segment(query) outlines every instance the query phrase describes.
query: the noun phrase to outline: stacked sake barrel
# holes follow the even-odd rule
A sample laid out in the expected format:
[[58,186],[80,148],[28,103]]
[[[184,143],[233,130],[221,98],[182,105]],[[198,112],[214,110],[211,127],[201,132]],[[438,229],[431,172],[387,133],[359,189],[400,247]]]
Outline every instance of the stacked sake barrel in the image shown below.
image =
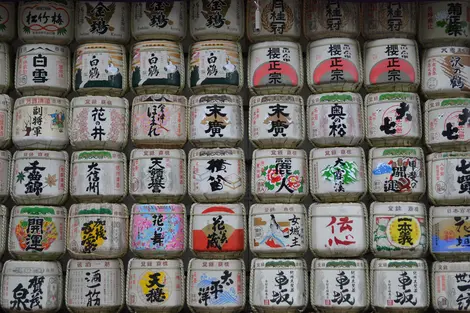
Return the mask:
[[310,298],[313,307],[322,312],[335,312],[342,309],[361,312],[370,306],[368,262],[361,258],[368,250],[368,239],[367,208],[361,201],[367,193],[367,182],[365,152],[361,147],[364,137],[363,99],[359,92],[363,83],[363,63],[361,57],[361,49],[357,38],[360,33],[360,3],[333,1],[305,1],[304,6],[304,32],[309,42],[307,46],[307,85],[313,93],[307,100],[307,121],[308,137],[314,148],[310,153],[310,191],[316,203],[312,204],[309,209],[310,248],[315,258],[311,263]]
[[[464,299],[469,295],[463,291],[468,283],[467,278],[470,274],[470,237],[469,233],[470,197],[469,171],[470,159],[470,100],[470,83],[468,79],[470,72],[470,27],[468,23],[470,5],[470,1],[440,1],[419,4],[419,40],[425,49],[423,55],[421,89],[427,100],[424,109],[424,130],[425,142],[431,153],[427,157],[427,187],[429,200],[434,205],[430,208],[429,227],[429,238],[431,254],[437,261],[433,264],[431,280],[432,304],[435,310],[446,312],[469,309],[469,302]],[[445,21],[438,12],[446,12]],[[441,285],[445,281],[445,286]]]
[[244,123],[242,98],[239,94],[244,85],[243,57],[239,41],[244,35],[244,0],[237,0],[229,2],[196,0],[191,2],[189,13],[189,30],[194,43],[190,46],[188,56],[188,87],[193,95],[189,99],[188,118],[188,139],[194,148],[189,152],[188,171],[188,192],[193,202],[190,214],[189,237],[189,247],[195,257],[189,261],[187,278],[187,304],[192,312],[238,312],[244,309],[246,300],[245,288],[245,264],[243,258],[246,247],[247,234],[245,207],[243,203],[246,190],[245,156],[243,150],[238,147],[244,136]]

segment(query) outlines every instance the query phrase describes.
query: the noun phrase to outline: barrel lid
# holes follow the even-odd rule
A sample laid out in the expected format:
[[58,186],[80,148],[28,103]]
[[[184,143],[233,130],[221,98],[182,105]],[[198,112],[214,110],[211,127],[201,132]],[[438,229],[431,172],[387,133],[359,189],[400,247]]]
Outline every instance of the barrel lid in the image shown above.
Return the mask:
[[14,206],[11,212],[11,216],[29,216],[33,215],[44,216],[60,216],[66,219],[67,215],[67,210],[65,207],[53,206],[42,206],[38,205],[34,206],[30,205],[25,205],[23,206]]
[[191,53],[194,53],[195,48],[196,49],[209,48],[216,49],[220,49],[224,48],[231,49],[237,48],[236,49],[241,52],[241,47],[240,43],[234,41],[222,40],[207,40],[205,41],[199,41],[192,44],[190,48]]
[[125,98],[113,97],[107,96],[79,96],[81,97],[76,97],[71,100],[71,108],[98,106],[113,107],[123,108],[127,109],[129,106],[129,101]]
[[388,38],[386,39],[370,40],[365,43],[365,49],[366,49],[379,46],[398,45],[412,45],[417,46],[417,44],[415,40],[408,39],[404,38]]
[[280,259],[260,258],[252,258],[251,268],[252,270],[265,269],[301,269],[306,270],[306,261],[303,259]]
[[275,158],[282,157],[301,158],[306,159],[307,157],[306,151],[302,149],[256,149],[253,153],[253,159],[255,160],[259,158]]
[[218,264],[219,262],[228,263],[228,267],[234,271],[238,270],[239,271],[243,271],[245,269],[243,260],[239,259],[224,260],[218,259],[198,259],[194,258],[190,260],[188,267],[189,271],[196,270],[216,270],[218,271],[223,270]]
[[62,107],[68,109],[69,107],[69,102],[66,98],[62,98],[51,96],[27,96],[16,99],[14,107],[15,109],[21,107],[25,106],[48,105]]
[[220,94],[206,94],[202,95],[194,95],[189,98],[189,105],[191,106],[202,105],[206,105],[209,103],[214,102],[218,102],[226,104],[232,104],[232,103],[237,105],[242,106],[243,102],[243,101],[242,97],[238,95]]
[[[380,215],[386,214],[389,215],[397,215],[418,216],[426,216],[426,207],[424,203],[416,202],[373,202],[370,206],[370,210],[371,214]],[[403,212],[398,212],[390,209],[391,207],[395,208],[399,207],[404,209]],[[410,207],[412,208],[410,211]]]
[[435,153],[429,154],[426,158],[427,162],[435,161],[445,159],[451,159],[456,158],[454,159],[469,158],[470,160],[470,152],[443,152],[441,153]]
[[191,216],[200,215],[224,215],[239,216],[243,216],[245,212],[244,206],[242,203],[224,204],[208,204],[194,203],[191,207]]
[[156,260],[148,259],[130,258],[128,265],[128,270],[139,269],[157,269],[155,268],[162,269],[172,269],[183,270],[183,261],[180,259],[162,259]]
[[289,214],[293,213],[300,214],[306,214],[306,207],[302,204],[253,204],[250,209],[250,215],[267,214],[284,214],[282,213]]
[[125,154],[121,152],[102,150],[89,150],[87,151],[81,151],[73,152],[72,157],[72,162],[77,163],[88,162],[96,160],[109,160],[122,162],[126,162],[126,158]]
[[257,49],[268,49],[274,47],[285,47],[301,50],[301,46],[299,43],[290,41],[284,41],[278,40],[280,41],[267,41],[256,43],[251,44],[249,47],[250,52]]
[[249,103],[250,107],[252,106],[264,104],[278,103],[280,102],[290,104],[304,105],[303,98],[302,96],[296,95],[295,95],[270,94],[272,95],[265,95],[255,96],[251,97]]
[[470,106],[470,99],[466,98],[445,98],[441,99],[435,99],[427,100],[425,103],[425,110],[428,111],[432,109],[433,108],[439,107],[444,109],[448,107],[451,108],[457,106]]
[[437,206],[433,206],[430,208],[431,218],[444,218],[442,217],[452,218],[456,216],[468,216],[470,213],[470,206],[443,206],[435,207]]
[[119,259],[113,259],[91,260],[84,260],[70,259],[67,264],[67,270],[84,270],[88,271],[91,269],[113,269],[124,270],[123,262]]
[[39,150],[24,150],[20,151],[16,151],[13,156],[13,160],[28,159],[34,158],[35,159],[46,159],[51,160],[56,159],[54,160],[68,161],[68,153],[65,151],[59,151]]
[[427,49],[424,51],[423,60],[430,57],[443,56],[460,54],[460,55],[464,54],[465,55],[470,55],[470,48],[465,47],[461,46],[447,46],[443,47],[439,47],[431,48]]
[[383,92],[381,93],[371,93],[366,95],[365,100],[366,105],[368,105],[380,103],[390,103],[390,101],[401,101],[414,102],[419,103],[419,95],[415,93],[405,92]]
[[7,260],[4,264],[2,272],[3,275],[9,275],[13,276],[18,275],[30,275],[41,274],[46,276],[57,275],[62,275],[62,268],[60,262],[54,261],[31,261],[11,260]]
[[174,158],[186,160],[186,155],[184,150],[180,149],[133,149],[130,156],[131,160],[131,161],[137,159],[148,159],[156,157],[167,158]]
[[355,270],[366,270],[368,266],[367,261],[363,259],[333,259],[335,260],[329,259],[312,259],[312,270],[320,269],[325,270],[336,270],[340,269]]
[[108,203],[82,203],[80,204],[72,204],[69,209],[69,217],[78,217],[82,215],[86,216],[87,215],[99,215],[112,217],[117,216],[128,219],[128,210],[126,204]]
[[374,258],[371,263],[371,267],[375,270],[395,270],[399,271],[406,268],[415,270],[418,269],[425,270],[427,266],[425,261],[421,259],[382,259]]
[[144,41],[138,42],[133,45],[132,50],[137,49],[141,49],[151,47],[162,47],[166,49],[171,49],[171,48],[179,50],[182,52],[182,44],[174,41],[164,40],[147,40],[149,41]]
[[354,217],[352,216],[364,217],[366,210],[366,206],[362,203],[313,203],[309,209],[309,217],[326,216],[345,216]]
[[152,104],[163,103],[166,105],[173,104],[178,105],[187,106],[187,99],[185,96],[165,94],[145,94],[147,95],[142,95],[134,97],[132,104],[132,106],[135,106],[145,104]]
[[124,54],[126,53],[126,50],[124,46],[119,44],[105,43],[89,43],[85,44],[82,44],[78,46],[75,53],[77,54],[90,53],[94,53],[97,51],[90,51],[89,53],[89,50],[102,50],[103,52],[110,53],[114,53],[116,52]]
[[349,38],[337,37],[333,37],[335,38],[329,38],[317,40],[313,41],[309,43],[308,48],[309,49],[316,47],[328,45],[337,44],[343,44],[354,45],[359,46],[359,42],[357,40]]
[[421,148],[413,147],[393,147],[389,148],[371,148],[369,154],[372,158],[383,157],[391,157],[389,158],[397,157],[401,157],[405,156],[412,157],[422,158],[424,154],[422,149]]
[[310,160],[329,158],[348,157],[366,157],[363,149],[359,147],[337,147],[335,148],[315,148],[310,151]]
[[185,208],[184,204],[134,204],[132,207],[132,214],[185,214]]
[[197,159],[211,159],[215,157],[222,157],[222,156],[226,159],[244,159],[244,151],[240,148],[219,148],[207,149],[203,148],[201,149],[191,149],[189,155],[190,160]]
[[344,103],[342,104],[349,103],[358,103],[362,104],[362,97],[359,93],[345,92],[332,92],[328,93],[316,94],[308,96],[307,105],[324,104],[333,104],[337,103],[339,104]]
[[452,262],[438,261],[434,261],[432,267],[432,271],[433,273],[442,272],[465,272],[469,273],[470,271],[470,262]]
[[69,57],[70,55],[70,51],[68,47],[67,46],[50,44],[42,43],[37,43],[33,44],[25,44],[19,47],[18,50],[17,55],[19,56],[30,53],[38,54],[40,49],[40,53],[51,54],[55,54],[64,56]]

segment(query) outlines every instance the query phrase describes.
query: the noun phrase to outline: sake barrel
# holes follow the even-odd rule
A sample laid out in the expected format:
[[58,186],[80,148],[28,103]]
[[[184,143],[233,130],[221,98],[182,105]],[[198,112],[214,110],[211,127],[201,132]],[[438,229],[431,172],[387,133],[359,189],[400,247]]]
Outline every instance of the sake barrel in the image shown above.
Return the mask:
[[305,206],[300,204],[255,204],[250,207],[249,224],[249,237],[250,250],[255,256],[260,257],[276,258],[281,256],[284,257],[303,257],[308,248],[308,227],[307,214]]
[[39,149],[60,150],[64,149],[68,146],[69,140],[68,128],[69,126],[69,102],[66,98],[62,98],[46,96],[29,96],[16,99],[14,107],[14,116],[12,130],[12,141],[16,148],[20,150],[31,149]]
[[[0,43],[0,75],[1,73],[0,80],[0,93],[7,93],[11,86],[12,79],[11,56],[11,49],[9,45],[5,43]],[[4,8],[4,4],[0,4],[0,18],[2,13],[2,9]],[[2,32],[0,29],[0,37]],[[0,19],[0,26],[2,22]]]
[[25,261],[7,260],[4,265],[1,275],[2,296],[0,301],[2,309],[8,312],[57,312],[61,309],[63,298],[63,283],[62,268],[60,262],[48,261]]
[[185,96],[172,95],[166,94],[149,94],[135,97],[132,104],[131,131],[131,139],[135,146],[141,148],[152,148],[156,147],[169,148],[182,148],[185,144],[188,136],[186,116],[187,114],[187,100]]
[[84,96],[73,98],[71,102],[70,119],[74,123],[69,123],[69,129],[70,143],[75,150],[97,149],[101,149],[122,151],[128,143],[129,121],[129,101],[125,98],[121,98],[105,96]]
[[10,223],[8,239],[8,251],[15,259],[26,260],[56,260],[62,257],[66,252],[66,229],[67,211],[65,207],[42,206],[16,206],[12,208],[10,216]]
[[364,20],[362,32],[363,36],[367,39],[396,38],[408,38],[413,39],[416,37],[417,29],[417,22],[416,3],[412,2],[387,2],[389,1],[377,2],[366,2],[362,7],[362,19]]
[[309,237],[310,249],[315,257],[329,258],[348,257],[359,257],[363,255],[367,252],[369,247],[368,224],[368,215],[366,206],[362,203],[313,203],[309,209]]
[[428,233],[426,207],[423,203],[413,202],[373,202],[370,207],[371,214],[370,225],[370,235],[371,251],[376,257],[383,258],[417,258],[426,256],[428,248]]
[[317,201],[326,202],[342,202],[357,201],[363,198],[367,191],[367,183],[365,153],[363,149],[359,147],[347,147],[341,148],[338,147],[334,148],[320,148],[311,150],[310,155],[310,191],[312,195]]
[[422,148],[408,147],[393,147],[391,148],[372,148],[369,152],[368,172],[369,180],[369,191],[374,199],[378,201],[419,201],[425,193],[426,189],[426,181],[424,159],[424,154]]
[[335,92],[348,92],[346,91],[356,92],[362,87],[363,81],[363,69],[360,49],[358,40],[346,38],[329,38],[310,42],[307,48],[306,74],[308,86],[313,93]]
[[247,7],[246,25],[247,37],[252,42],[256,42],[272,40],[287,40],[297,42],[301,36],[301,8],[302,4],[300,0],[285,0],[281,1],[275,0],[249,0],[246,5]]
[[91,260],[78,260],[70,259],[67,264],[67,269],[65,285],[65,303],[68,310],[73,313],[84,312],[89,312],[111,313],[118,312],[123,308],[125,299],[125,276],[123,262],[119,259]]
[[70,51],[68,47],[42,43],[40,44],[28,44],[20,46],[17,50],[15,73],[15,87],[19,94],[23,96],[44,95],[48,96],[65,97],[70,91],[71,74],[70,57]]
[[338,37],[357,38],[360,34],[360,4],[352,2],[345,2],[326,0],[308,0],[303,2],[303,35],[309,40],[316,40],[326,38]]
[[100,2],[79,0],[76,2],[75,27],[75,38],[78,43],[101,42],[106,42],[120,44],[127,44],[130,38],[130,4],[125,2],[99,1]]
[[244,205],[240,203],[228,204],[202,204],[196,203],[191,206],[189,233],[189,246],[193,254],[199,258],[207,258],[230,259],[242,257],[245,250],[248,234],[246,222],[246,214]]
[[63,205],[67,200],[69,188],[69,168],[68,155],[66,151],[25,150],[23,151],[16,151],[13,156],[10,178],[10,195],[16,204],[53,205]]
[[[215,312],[219,313],[240,312],[244,309],[246,300],[245,273],[245,268],[244,261],[240,259],[227,260],[217,259],[206,260],[202,259],[191,259],[188,266],[187,285],[187,304],[191,311],[197,313],[204,313]],[[216,294],[211,292],[211,290],[218,290]],[[211,289],[212,285],[215,288]]]
[[427,188],[429,200],[436,205],[470,205],[470,171],[467,169],[470,168],[470,152],[449,152],[447,153],[434,153],[427,156]]
[[430,303],[429,285],[427,264],[425,260],[419,259],[396,260],[390,259],[373,259],[370,266],[371,298],[371,305],[376,312],[425,312]]
[[7,239],[9,223],[9,211],[6,206],[2,205],[0,205],[0,253],[0,257],[2,257],[7,247]]
[[441,312],[450,312],[469,311],[465,299],[465,292],[468,281],[467,277],[470,275],[470,262],[434,262],[432,267],[431,284],[432,303],[434,310]]
[[0,94],[0,149],[4,149],[9,148],[11,144],[12,130],[12,121],[13,103],[13,99],[6,94]]
[[445,99],[428,100],[425,104],[424,121],[424,132],[425,142],[428,148],[434,152],[451,151],[470,151],[470,100],[462,98],[449,98]]
[[418,21],[419,29],[418,38],[421,44],[427,47],[449,45],[457,45],[468,46],[470,43],[470,26],[467,21],[470,17],[469,11],[470,9],[470,1],[424,1],[419,3],[419,16]]
[[128,266],[126,288],[126,303],[129,309],[133,311],[142,312],[168,313],[179,312],[183,307],[185,303],[185,295],[184,270],[183,261],[179,259],[175,260],[150,260],[133,258],[129,260]]
[[136,43],[132,48],[131,57],[132,57],[129,80],[129,84],[134,92],[139,95],[154,93],[168,93],[172,94],[179,93],[183,90],[185,81],[185,75],[184,52],[181,43],[163,40],[155,40]]
[[13,41],[16,37],[17,31],[16,33],[17,25],[17,13],[16,6],[15,2],[4,2],[0,4],[0,16],[4,17],[0,22],[0,41],[4,42],[8,42]]
[[253,158],[251,176],[251,191],[252,195],[257,202],[266,203],[297,203],[302,202],[307,195],[309,190],[307,164],[307,156],[305,150],[287,149],[258,149],[253,152]]
[[248,55],[248,66],[247,73],[248,86],[252,94],[257,95],[280,94],[298,94],[304,85],[303,61],[301,45],[298,43],[286,41],[267,41],[250,45]]
[[389,92],[387,93],[374,93],[366,95],[365,100],[365,106],[366,114],[365,118],[366,124],[366,138],[370,145],[375,147],[398,146],[410,146],[417,145],[421,142],[422,132],[422,123],[420,102],[419,95],[414,93],[398,92]]
[[[0,203],[4,203],[8,198],[10,194],[10,182],[11,160],[11,153],[7,150],[0,150]],[[0,256],[1,258],[1,253]]]
[[307,266],[304,259],[266,259],[254,258],[251,263],[250,284],[249,288],[250,296],[250,305],[253,310],[264,312],[282,312],[288,313],[301,312],[305,310],[308,303],[308,279]]
[[133,38],[137,41],[156,39],[162,39],[180,41],[186,37],[187,25],[187,1],[147,2],[143,1],[141,2],[135,2],[131,3],[131,33]]
[[216,39],[238,41],[244,36],[245,30],[245,0],[218,1],[194,0],[190,3],[189,18],[189,28],[191,36],[195,41]]
[[98,203],[88,203],[86,204],[73,204],[69,210],[67,236],[67,249],[72,258],[81,259],[96,259],[117,258],[126,254],[128,247],[128,211],[126,205],[122,204]]
[[351,146],[356,146],[361,144],[364,138],[365,126],[363,112],[363,100],[361,95],[357,93],[324,93],[326,94],[310,95],[307,101],[307,126],[308,138],[315,147],[328,147]]
[[74,91],[83,96],[92,95],[117,96],[122,98],[128,89],[128,78],[126,52],[125,47],[121,45],[102,43],[86,44],[78,46],[74,55],[74,62],[73,79],[72,83]]
[[305,114],[303,97],[294,95],[266,95],[262,96],[250,97],[249,114],[249,139],[254,146],[260,148],[297,148],[302,144],[305,138]]
[[185,195],[187,190],[186,179],[186,155],[183,149],[133,149],[130,158],[129,187],[131,196],[137,201],[143,203],[177,203],[181,201]]
[[189,135],[189,142],[194,146],[199,148],[224,147],[235,147],[243,140],[244,132],[244,126],[243,101],[242,97],[237,95],[215,94],[207,94],[205,95],[194,95],[189,98],[189,113],[187,117],[188,121]]
[[186,239],[187,235],[186,224],[186,210],[184,204],[133,204],[131,214],[130,229],[129,248],[138,257],[147,259],[152,258],[173,258],[182,256],[186,249]]
[[225,40],[210,40],[193,43],[190,48],[189,53],[187,84],[193,94],[221,93],[238,94],[244,84],[244,79],[243,58],[240,44],[236,42]]
[[364,86],[368,92],[382,92],[389,91],[416,92],[420,84],[420,69],[418,47],[416,41],[410,39],[398,38],[392,38],[390,39],[384,39],[369,41],[364,45]]
[[20,1],[18,8],[18,36],[20,40],[26,43],[46,43],[64,45],[68,45],[73,41],[75,24],[74,17],[74,0],[68,0],[60,1],[56,0],[35,0],[31,1]]
[[424,95],[429,99],[465,97],[470,97],[470,82],[468,78],[470,74],[470,48],[462,46],[443,46],[445,47],[433,48],[425,50],[422,57],[422,68],[421,89]]
[[363,312],[369,305],[370,298],[369,289],[368,265],[366,259],[336,259],[332,260],[326,259],[313,259],[311,269],[311,277],[310,298],[313,307],[321,312],[336,312],[343,310],[350,312]]
[[470,229],[470,206],[442,206],[440,207],[430,207],[430,214],[429,225],[430,233],[430,252],[436,260],[443,261],[468,261],[470,254],[470,235],[468,230]]
[[188,171],[188,193],[194,202],[209,203],[228,203],[237,202],[244,198],[246,187],[246,176],[244,151],[240,148],[220,148],[216,149],[192,149],[189,154]]
[[127,160],[124,153],[105,150],[89,150],[87,151],[74,152],[71,157],[70,194],[75,201],[88,203],[93,202],[121,202],[126,196],[128,191]]

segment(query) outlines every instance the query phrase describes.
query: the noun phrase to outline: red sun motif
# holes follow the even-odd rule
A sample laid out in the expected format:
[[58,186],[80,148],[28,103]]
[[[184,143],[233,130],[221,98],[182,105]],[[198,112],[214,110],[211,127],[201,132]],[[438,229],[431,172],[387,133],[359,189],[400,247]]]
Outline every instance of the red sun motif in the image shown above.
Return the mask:
[[[331,83],[331,70],[332,72],[331,63],[331,59],[327,59],[319,64],[315,69],[313,75],[313,80],[315,84]],[[349,60],[343,58],[339,58],[338,62],[342,65],[341,69],[342,69],[345,77],[348,77],[348,80],[351,79],[357,83],[359,79],[359,72],[355,64]]]
[[255,87],[259,87],[267,85],[269,80],[269,74],[273,72],[279,72],[281,73],[283,85],[289,84],[293,86],[298,85],[298,77],[297,70],[288,63],[280,61],[279,65],[275,66],[280,69],[275,71],[269,70],[270,64],[268,61],[262,64],[255,70],[253,78],[253,83]]

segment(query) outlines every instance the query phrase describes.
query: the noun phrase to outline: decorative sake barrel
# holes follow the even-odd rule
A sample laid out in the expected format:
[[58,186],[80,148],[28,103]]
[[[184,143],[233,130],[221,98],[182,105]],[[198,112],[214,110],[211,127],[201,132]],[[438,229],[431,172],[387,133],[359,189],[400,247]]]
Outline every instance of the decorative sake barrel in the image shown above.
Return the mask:
[[363,255],[368,251],[369,243],[368,215],[366,206],[362,203],[313,203],[309,209],[309,228],[310,232],[309,237],[310,249],[315,257],[329,258],[348,257],[359,257]]
[[300,0],[285,0],[281,1],[275,0],[247,0],[246,30],[248,39],[252,42],[256,42],[272,40],[287,40],[297,42],[301,36],[301,8],[302,4]]
[[60,262],[46,261],[23,261],[9,260],[5,262],[1,275],[1,286],[2,290],[0,302],[3,310],[10,313],[23,312],[58,312],[61,308],[64,294],[62,268]]
[[75,39],[78,43],[101,42],[106,42],[120,44],[127,44],[130,38],[130,4],[125,2],[99,1],[100,2],[79,0],[76,2],[75,27]]
[[241,201],[245,195],[246,185],[245,159],[243,150],[240,148],[221,148],[217,149],[192,149],[189,154],[188,171],[188,193],[194,202],[209,203],[229,203]]
[[168,40],[181,41],[186,37],[187,27],[187,1],[147,2],[143,1],[141,2],[131,2],[131,33],[133,38],[137,41],[156,39],[164,39]]
[[315,93],[334,92],[357,92],[362,87],[363,81],[363,67],[359,43],[356,39],[342,38],[328,38],[310,42],[307,48],[306,77],[309,88]]
[[191,36],[195,41],[216,39],[225,40],[238,41],[244,36],[245,30],[245,0],[216,1],[198,0],[194,0],[190,3],[189,20],[189,28]]
[[290,313],[301,312],[305,310],[308,304],[308,280],[307,265],[304,259],[266,259],[254,258],[251,263],[251,269],[249,290],[250,296],[250,304],[252,309],[257,311],[270,313],[271,312],[277,312]]
[[446,153],[434,153],[427,156],[427,188],[429,200],[436,205],[470,205],[470,152],[450,152]]
[[256,96],[250,98],[248,126],[249,126],[249,139],[254,146],[260,148],[296,148],[301,145],[305,138],[305,113],[303,97],[294,95],[267,95],[263,96]]
[[240,43],[226,40],[209,40],[193,43],[190,48],[189,53],[187,84],[193,94],[221,93],[238,94],[244,84],[244,79],[243,58]]
[[14,152],[12,163],[10,178],[10,195],[16,204],[39,205],[63,205],[67,200],[69,188],[69,157],[66,151],[25,150],[19,151]]
[[315,259],[312,261],[310,282],[311,282],[310,296],[312,306],[320,312],[337,312],[343,310],[349,312],[363,312],[369,305],[370,298],[369,291],[369,281],[368,264],[365,259]]
[[98,149],[102,149],[122,151],[128,143],[129,117],[129,103],[126,98],[122,98],[103,96],[84,96],[73,98],[71,102],[70,118],[69,129],[70,143],[75,150]]
[[470,74],[470,48],[462,46],[444,46],[446,47],[431,48],[424,51],[422,58],[422,67],[421,89],[423,94],[429,99],[447,98],[466,97],[470,97],[470,82],[468,78]]
[[[0,43],[0,93],[7,93],[11,86],[12,80],[12,64],[11,49],[9,45],[5,43]],[[4,4],[0,4],[0,17],[3,7]],[[0,29],[0,37],[2,32]],[[0,26],[2,22],[0,19]]]
[[156,40],[152,41],[147,41],[136,43],[133,47],[131,53],[132,58],[130,71],[129,84],[134,92],[139,95],[154,93],[171,93],[169,94],[179,93],[183,90],[185,81],[185,73],[184,52],[181,43],[163,40]]
[[4,203],[8,198],[10,194],[10,182],[11,160],[11,153],[7,150],[0,150],[0,203]]
[[97,43],[93,44],[86,44],[78,46],[74,55],[74,62],[73,79],[72,83],[74,91],[83,96],[94,95],[115,96],[122,97],[128,91],[128,75],[126,51],[125,47],[121,45],[102,43]]
[[189,142],[194,146],[200,148],[235,147],[243,140],[244,132],[244,126],[243,101],[242,97],[237,95],[215,94],[208,94],[206,95],[197,95],[189,97],[189,113],[187,117],[189,132]]
[[422,113],[420,103],[419,95],[415,93],[393,92],[388,93],[376,93],[365,95],[365,104],[366,138],[370,145],[375,147],[404,146],[420,145],[422,134]]
[[12,128],[12,142],[18,150],[35,149],[61,150],[67,148],[69,141],[69,136],[68,132],[69,122],[69,101],[65,98],[61,98],[46,96],[30,96],[19,98],[15,101]]
[[48,96],[65,97],[70,91],[71,76],[70,51],[68,47],[42,43],[40,44],[28,44],[20,46],[17,50],[15,73],[15,88],[20,95],[24,96],[43,95]]
[[[187,283],[187,304],[191,311],[195,313],[206,313],[215,312],[219,313],[240,312],[244,309],[246,300],[245,273],[245,268],[244,261],[240,259],[225,260],[219,259],[203,260],[205,259],[191,259],[188,266]],[[217,299],[214,292],[210,292],[217,289]],[[212,290],[211,286],[215,287]]]
[[258,149],[253,152],[253,158],[251,176],[251,191],[252,195],[257,202],[266,203],[301,203],[308,194],[309,186],[308,182],[307,157],[305,150],[285,149]]
[[13,102],[12,98],[5,94],[0,94],[0,149],[5,149],[10,147],[12,140],[11,141],[12,135],[12,122]]
[[427,222],[426,206],[422,203],[414,202],[373,202],[370,207],[371,214],[370,223],[370,243],[371,251],[376,257],[383,258],[414,258],[425,257],[427,253],[429,240]]
[[15,259],[26,260],[56,260],[62,257],[66,252],[66,245],[67,211],[65,207],[37,206],[16,206],[12,208],[10,216],[10,223],[8,239],[8,251]]
[[435,310],[441,312],[453,312],[468,311],[467,303],[465,300],[465,293],[467,282],[467,278],[470,274],[470,262],[434,262],[432,268],[431,283],[432,305]]
[[126,196],[128,191],[127,160],[124,153],[104,150],[90,150],[88,151],[73,152],[71,159],[70,194],[75,201],[88,203],[93,202],[121,202]]
[[363,198],[367,191],[367,183],[365,153],[363,149],[359,147],[348,147],[338,148],[320,148],[311,150],[310,155],[310,191],[312,195],[317,201],[326,202],[341,202],[358,201]]
[[125,303],[125,275],[123,262],[119,259],[91,260],[78,260],[70,259],[67,264],[67,269],[65,285],[65,303],[68,310],[73,313],[86,312],[114,313],[120,311],[123,307]]
[[305,37],[309,40],[316,40],[326,38],[338,37],[357,38],[360,34],[361,29],[360,18],[360,4],[355,2],[346,2],[326,0],[307,0],[303,2],[303,32]]
[[380,201],[418,201],[424,196],[426,189],[425,162],[423,150],[420,148],[411,147],[407,148],[403,147],[394,147],[392,148],[372,148],[369,152],[368,172],[369,180],[369,191],[373,199]]
[[431,151],[437,152],[448,151],[470,151],[470,127],[470,99],[458,98],[453,98],[449,99],[439,99],[426,101],[425,105],[424,120],[424,132],[425,142]]
[[153,94],[149,95],[136,96],[133,101],[132,106],[131,131],[131,140],[136,147],[143,148],[152,148],[156,147],[167,148],[181,148],[185,145],[187,138],[187,100],[185,96],[172,95],[166,94]]
[[230,259],[242,257],[245,250],[248,233],[246,223],[246,214],[244,205],[240,203],[230,204],[200,204],[196,203],[191,206],[191,211],[189,231],[189,245],[190,249],[195,256],[201,258],[209,258]]
[[357,93],[324,93],[326,94],[310,95],[307,101],[307,126],[308,138],[315,147],[328,147],[351,146],[356,146],[361,144],[364,138],[365,129],[363,111],[363,100],[361,95]]
[[129,248],[137,257],[148,259],[181,257],[186,249],[186,239],[187,235],[186,224],[186,210],[184,204],[133,204],[131,214]]
[[373,1],[362,4],[362,14],[363,24],[362,35],[367,39],[396,38],[408,38],[413,39],[416,37],[417,29],[417,10],[415,2],[394,2],[382,1],[380,2]]
[[470,237],[467,230],[470,229],[470,206],[443,206],[439,207],[431,207],[430,210],[429,229],[430,243],[430,252],[436,260],[445,261],[468,261],[470,256]]
[[123,256],[127,253],[128,245],[128,211],[126,205],[122,204],[98,203],[74,204],[69,209],[67,236],[67,249],[72,258],[81,259],[96,259],[117,258]]
[[267,41],[250,45],[248,56],[247,82],[251,93],[255,95],[284,94],[298,94],[304,85],[303,61],[301,45],[298,43],[286,41]]
[[370,277],[371,303],[373,309],[377,312],[425,312],[430,303],[429,285],[427,264],[425,260],[421,259],[396,260],[392,259],[373,259],[371,263]]
[[300,204],[255,204],[251,206],[249,218],[249,240],[250,250],[255,256],[272,258],[283,257],[303,257],[308,248],[308,229],[307,214],[305,206]]
[[126,290],[126,303],[129,309],[138,312],[161,313],[170,313],[179,312],[183,307],[185,303],[185,277],[183,261],[179,259],[175,260],[151,260],[132,258],[128,264]]
[[[18,8],[18,20],[17,27],[19,39],[26,43],[46,43],[64,45],[68,45],[73,41],[75,24],[74,15],[74,0],[34,0],[32,1],[20,1]],[[14,14],[14,10],[10,13],[10,14]],[[7,19],[11,17],[8,14]]]
[[0,16],[4,17],[0,22],[0,42],[8,42],[12,41],[16,38],[17,30],[16,32],[17,26],[17,17],[16,2],[2,2],[0,5]]
[[183,149],[135,149],[131,151],[130,162],[129,181],[130,195],[137,201],[143,203],[176,203],[181,202],[187,191],[186,174],[186,155]]
[[2,205],[0,205],[0,257],[2,257],[7,247],[8,230],[9,224],[9,211],[6,206]]

